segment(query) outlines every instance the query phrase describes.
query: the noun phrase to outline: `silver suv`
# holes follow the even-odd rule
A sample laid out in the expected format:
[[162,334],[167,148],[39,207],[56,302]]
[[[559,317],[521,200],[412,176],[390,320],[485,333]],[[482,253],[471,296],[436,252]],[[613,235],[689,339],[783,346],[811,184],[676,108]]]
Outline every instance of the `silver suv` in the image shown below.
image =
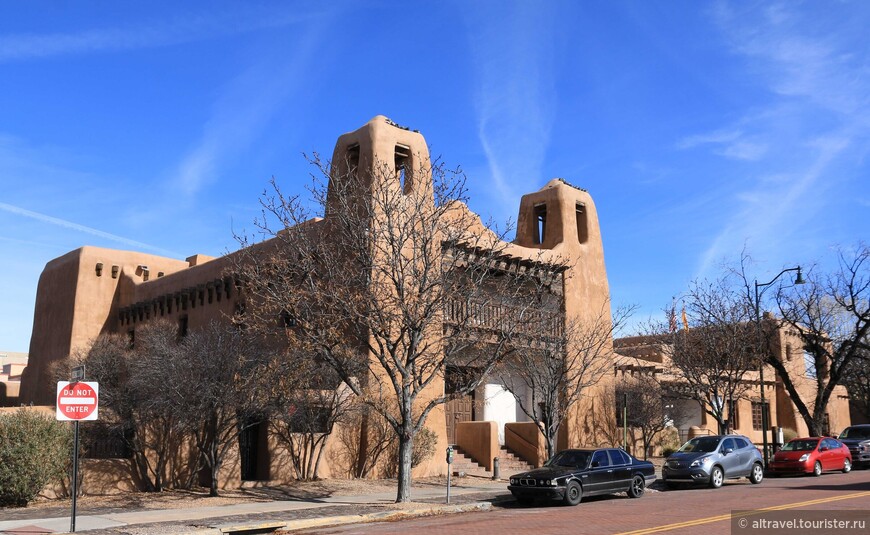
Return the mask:
[[684,444],[679,450],[668,457],[662,469],[662,478],[668,488],[673,488],[680,483],[705,483],[714,488],[719,488],[725,479],[747,477],[753,485],[760,483],[764,475],[762,455],[746,436],[738,435],[713,435],[693,438]]

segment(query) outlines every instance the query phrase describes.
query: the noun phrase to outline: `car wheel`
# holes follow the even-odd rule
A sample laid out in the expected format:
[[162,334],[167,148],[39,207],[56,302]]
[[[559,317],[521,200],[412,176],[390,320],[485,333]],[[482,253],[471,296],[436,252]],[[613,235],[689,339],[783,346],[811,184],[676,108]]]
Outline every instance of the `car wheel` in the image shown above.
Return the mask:
[[576,481],[572,481],[568,483],[566,488],[564,498],[563,500],[566,505],[574,506],[578,505],[581,501],[582,497],[582,490],[580,484]]
[[645,481],[644,477],[640,475],[635,475],[631,482],[631,485],[628,491],[628,496],[631,498],[639,498],[644,495],[645,489]]
[[822,475],[822,466],[820,462],[821,461],[816,461],[814,465],[813,472],[812,471],[813,476],[817,477]]
[[720,467],[716,466],[712,470],[709,481],[709,486],[712,488],[718,488],[722,486],[724,478],[724,473]]
[[751,473],[749,477],[749,481],[753,484],[759,484],[763,480],[764,474],[763,469],[760,463],[755,463],[752,468]]
[[850,472],[852,468],[852,464],[850,460],[845,458],[844,463],[843,473],[848,473]]

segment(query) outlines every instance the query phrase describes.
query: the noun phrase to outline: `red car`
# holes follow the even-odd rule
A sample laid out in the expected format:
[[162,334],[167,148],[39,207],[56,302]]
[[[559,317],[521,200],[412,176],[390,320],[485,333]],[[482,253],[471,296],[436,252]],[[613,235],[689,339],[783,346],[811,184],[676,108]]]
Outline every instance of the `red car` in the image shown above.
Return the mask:
[[768,467],[768,471],[772,475],[787,474],[812,474],[819,477],[823,471],[833,471],[838,470],[848,474],[852,467],[852,458],[848,447],[834,438],[818,437],[792,439],[775,454]]

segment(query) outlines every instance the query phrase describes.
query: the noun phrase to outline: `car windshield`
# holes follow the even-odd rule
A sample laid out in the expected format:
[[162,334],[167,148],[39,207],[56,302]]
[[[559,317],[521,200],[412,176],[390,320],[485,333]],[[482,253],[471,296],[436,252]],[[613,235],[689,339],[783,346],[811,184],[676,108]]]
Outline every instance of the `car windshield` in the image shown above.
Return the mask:
[[715,437],[700,437],[689,440],[677,451],[685,453],[694,453],[696,452],[707,453],[715,451],[719,444],[721,438]]
[[579,468],[584,468],[587,466],[590,456],[590,452],[582,451],[562,451],[555,455],[545,463],[545,466],[555,466]]
[[849,427],[842,432],[839,436],[840,439],[862,439],[860,440],[870,439],[870,427]]
[[782,447],[781,451],[809,451],[814,450],[818,443],[818,440],[792,440],[786,444]]

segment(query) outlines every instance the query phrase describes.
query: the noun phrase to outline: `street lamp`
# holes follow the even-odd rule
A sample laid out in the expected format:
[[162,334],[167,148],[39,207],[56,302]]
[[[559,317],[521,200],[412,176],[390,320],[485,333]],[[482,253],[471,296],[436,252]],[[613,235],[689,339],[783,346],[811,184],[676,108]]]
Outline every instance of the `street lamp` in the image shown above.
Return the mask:
[[[761,329],[760,298],[764,291],[759,292],[759,288],[766,287],[773,284],[784,274],[788,272],[796,271],[797,275],[794,282],[795,285],[800,285],[805,283],[800,266],[799,267],[784,269],[770,281],[766,283],[759,283],[755,279],[755,316],[758,340],[761,345]],[[768,428],[768,410],[765,397],[764,370],[765,359],[762,357],[759,367],[759,375],[761,398],[761,406],[763,449],[764,466],[767,468],[769,458],[767,434]]]

